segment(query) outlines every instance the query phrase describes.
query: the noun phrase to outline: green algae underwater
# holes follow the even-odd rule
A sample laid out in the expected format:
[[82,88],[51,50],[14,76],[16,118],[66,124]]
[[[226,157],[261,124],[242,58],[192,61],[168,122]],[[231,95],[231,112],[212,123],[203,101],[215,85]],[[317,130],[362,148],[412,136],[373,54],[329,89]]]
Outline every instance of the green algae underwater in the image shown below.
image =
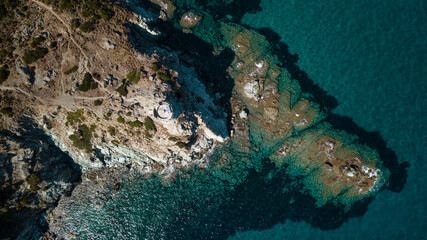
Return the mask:
[[[268,229],[279,223],[287,221],[304,221],[319,229],[335,229],[351,217],[363,215],[375,194],[383,188],[386,180],[402,173],[395,163],[382,162],[382,152],[378,152],[358,141],[357,137],[337,129],[325,120],[329,113],[329,106],[321,98],[326,96],[319,90],[305,92],[307,83],[295,77],[295,72],[286,70],[292,68],[279,56],[272,54],[276,49],[259,32],[229,21],[238,18],[258,5],[256,1],[253,5],[238,1],[208,1],[199,1],[197,6],[194,1],[173,1],[177,8],[172,18],[166,23],[173,37],[162,39],[161,43],[175,50],[194,51],[196,46],[211,46],[207,49],[197,49],[203,66],[205,55],[220,55],[228,49],[233,49],[231,57],[248,58],[253,63],[260,58],[269,63],[269,68],[282,72],[274,79],[274,72],[269,72],[270,84],[276,84],[280,97],[277,101],[280,116],[289,118],[289,113],[304,115],[306,122],[299,125],[301,118],[291,119],[291,125],[282,133],[275,135],[276,130],[269,130],[255,117],[243,123],[247,130],[240,138],[237,133],[228,143],[215,149],[208,157],[208,168],[194,166],[189,169],[175,169],[175,178],[167,180],[155,174],[149,176],[133,173],[124,178],[118,194],[108,194],[116,187],[106,185],[104,193],[95,195],[83,189],[77,202],[65,209],[66,214],[60,222],[64,229],[83,239],[225,239],[238,231]],[[325,158],[310,152],[313,143],[324,137],[335,139],[342,147],[341,158],[353,158],[357,156],[381,171],[380,180],[370,192],[362,195],[352,193],[352,188],[338,183],[324,182],[322,167],[318,164],[310,164],[306,159]],[[236,70],[238,62],[233,60],[228,61],[221,71],[205,71],[204,76],[216,85],[227,84],[238,87],[229,82],[239,78],[242,71]],[[237,91],[227,88],[226,96],[232,96],[238,104],[244,105],[249,113],[263,119],[264,113],[261,108],[255,106]],[[182,15],[189,10],[204,17],[202,21],[191,29],[192,34],[183,34],[179,22]],[[252,37],[249,51],[240,52],[233,40],[241,32]],[[287,153],[285,157],[276,152],[287,143],[299,142],[304,139],[303,146]],[[229,74],[230,78],[217,77],[218,72]],[[248,7],[234,12],[235,5]],[[185,41],[175,41],[182,37]],[[187,44],[191,40],[196,44]]]

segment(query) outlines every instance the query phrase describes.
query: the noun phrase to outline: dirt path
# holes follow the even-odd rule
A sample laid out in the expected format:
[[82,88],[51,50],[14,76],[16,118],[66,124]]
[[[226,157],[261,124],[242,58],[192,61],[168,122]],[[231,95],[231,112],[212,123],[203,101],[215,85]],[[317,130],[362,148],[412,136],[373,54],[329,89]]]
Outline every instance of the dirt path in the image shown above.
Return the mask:
[[72,32],[68,24],[49,6],[43,3],[36,0],[30,0],[33,2],[37,4],[41,7],[45,9],[55,16],[67,29],[68,34],[71,40],[74,44],[81,52],[85,57],[87,59],[89,59],[85,52],[82,48],[73,37]]
[[13,91],[26,95],[30,97],[32,97],[43,103],[47,102],[46,101],[23,90],[19,88],[13,87],[8,87],[0,86],[0,90],[5,91]]
[[[91,97],[85,97],[76,95],[72,96],[65,93],[64,78],[62,64],[56,63],[62,67],[60,67],[61,71],[60,94],[57,99],[43,99],[21,89],[16,87],[12,87],[0,86],[0,91],[14,91],[28,96],[36,99],[42,103],[45,104],[64,105],[62,106],[73,107],[75,104],[75,100],[92,100],[105,99],[109,96]],[[31,0],[31,1],[50,12],[52,14],[65,26],[70,39],[73,44],[77,47],[88,62],[89,62],[89,58],[83,49],[78,43],[75,39],[72,34],[72,30],[71,29],[64,19],[63,19],[49,6],[39,1],[35,0]],[[104,92],[110,95],[110,92],[106,89],[104,87],[100,81],[94,79],[99,85]],[[86,63],[85,67],[88,72],[92,72],[88,68]]]

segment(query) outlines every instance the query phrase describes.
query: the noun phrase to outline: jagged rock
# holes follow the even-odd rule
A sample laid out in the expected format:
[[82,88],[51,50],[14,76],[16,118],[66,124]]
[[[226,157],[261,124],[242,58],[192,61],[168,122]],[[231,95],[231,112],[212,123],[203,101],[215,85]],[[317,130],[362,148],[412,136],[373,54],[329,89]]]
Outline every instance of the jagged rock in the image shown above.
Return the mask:
[[29,68],[28,65],[24,64],[20,59],[16,59],[15,64],[16,70],[19,77],[22,82],[28,84],[33,84],[34,82],[34,77]]
[[103,38],[100,43],[100,45],[103,49],[108,50],[114,49],[114,48],[118,45],[114,43],[110,40],[112,39],[104,38]]
[[244,92],[248,98],[253,98],[251,99],[259,100],[258,94],[260,87],[259,88],[259,83],[256,81],[249,81],[251,82],[247,82],[244,87]]

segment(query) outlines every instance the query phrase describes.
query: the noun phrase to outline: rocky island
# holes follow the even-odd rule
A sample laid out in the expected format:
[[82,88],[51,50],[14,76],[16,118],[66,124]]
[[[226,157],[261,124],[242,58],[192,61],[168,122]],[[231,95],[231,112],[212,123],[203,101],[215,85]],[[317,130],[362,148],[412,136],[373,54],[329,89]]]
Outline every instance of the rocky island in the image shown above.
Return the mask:
[[[337,129],[325,120],[329,111],[314,100],[310,92],[303,92],[298,81],[293,78],[272,50],[272,46],[261,33],[235,23],[228,18],[218,19],[209,8],[181,1],[158,0],[144,1],[130,0],[112,1],[90,0],[60,1],[50,0],[0,1],[1,31],[0,45],[1,147],[0,159],[1,169],[1,237],[24,239],[47,239],[104,238],[113,232],[118,239],[144,238],[149,239],[186,239],[199,236],[202,231],[213,231],[214,235],[229,234],[236,230],[218,228],[228,211],[218,209],[238,209],[234,199],[244,198],[245,188],[277,183],[277,200],[289,209],[306,197],[314,207],[337,206],[347,212],[355,202],[371,197],[381,190],[389,175],[375,150],[358,142],[357,137]],[[124,218],[132,224],[115,229]],[[208,214],[215,216],[211,222],[204,218]],[[206,226],[194,226],[203,221],[207,221]],[[105,223],[112,229],[102,228]]]

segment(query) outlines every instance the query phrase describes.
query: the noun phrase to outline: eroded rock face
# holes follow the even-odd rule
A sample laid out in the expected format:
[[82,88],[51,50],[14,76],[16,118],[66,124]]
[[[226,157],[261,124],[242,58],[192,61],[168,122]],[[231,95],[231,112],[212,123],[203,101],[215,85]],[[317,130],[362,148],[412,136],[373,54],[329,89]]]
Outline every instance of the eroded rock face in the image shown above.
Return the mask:
[[1,207],[0,221],[1,225],[0,237],[10,237],[18,239],[26,239],[40,237],[43,233],[45,226],[42,214],[53,209],[58,202],[61,196],[70,194],[75,185],[80,181],[80,169],[72,160],[68,155],[55,146],[48,136],[38,127],[27,122],[25,127],[0,133],[0,146],[1,150],[0,155],[0,193],[1,197],[0,201]]

